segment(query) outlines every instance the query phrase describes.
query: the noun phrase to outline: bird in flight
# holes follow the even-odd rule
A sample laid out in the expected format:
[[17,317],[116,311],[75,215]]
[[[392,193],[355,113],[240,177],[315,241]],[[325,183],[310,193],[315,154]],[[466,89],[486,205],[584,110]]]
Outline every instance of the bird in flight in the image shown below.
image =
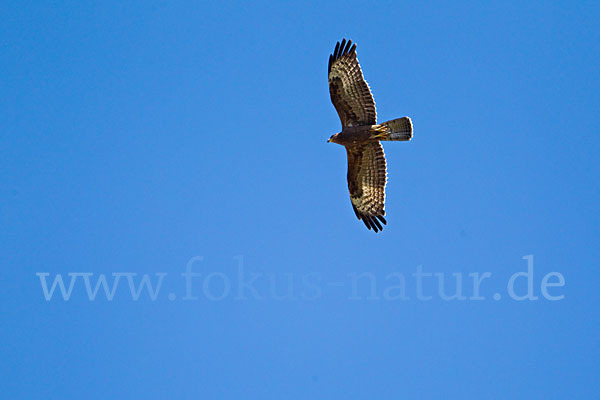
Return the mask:
[[329,56],[328,71],[328,79],[331,100],[341,120],[342,131],[331,136],[328,142],[340,144],[346,148],[348,161],[347,181],[353,209],[358,219],[363,221],[369,230],[373,229],[376,233],[382,230],[382,224],[386,226],[385,211],[385,189],[387,177],[386,161],[381,141],[410,141],[413,135],[413,127],[410,117],[400,118],[377,124],[375,103],[368,85],[363,76],[356,54],[356,45],[349,40],[344,39],[337,43],[334,52]]

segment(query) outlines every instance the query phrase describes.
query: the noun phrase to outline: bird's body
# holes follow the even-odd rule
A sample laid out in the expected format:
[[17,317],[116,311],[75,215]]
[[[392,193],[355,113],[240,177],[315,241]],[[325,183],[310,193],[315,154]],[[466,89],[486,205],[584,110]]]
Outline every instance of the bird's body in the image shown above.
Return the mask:
[[366,125],[364,126],[350,126],[345,128],[339,133],[330,138],[330,142],[346,146],[352,146],[364,144],[377,140],[385,135],[385,130],[379,125]]
[[357,218],[365,223],[368,229],[372,229],[376,232],[382,230],[382,224],[386,225],[385,214],[385,189],[387,178],[386,160],[380,140],[407,141],[411,139],[413,130],[410,118],[404,117],[377,125],[375,103],[367,83],[363,77],[355,51],[356,45],[344,39],[340,45],[339,41],[329,60],[328,73],[330,96],[342,123],[342,131],[332,136],[328,141],[345,146],[348,158],[348,170],[347,179],[352,205]]

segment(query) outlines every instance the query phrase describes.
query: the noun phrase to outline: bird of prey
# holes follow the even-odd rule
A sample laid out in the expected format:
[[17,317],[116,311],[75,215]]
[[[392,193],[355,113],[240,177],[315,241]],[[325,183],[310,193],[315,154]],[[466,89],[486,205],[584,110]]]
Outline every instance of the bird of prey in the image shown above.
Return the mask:
[[329,88],[331,100],[341,120],[342,131],[330,137],[329,142],[340,144],[346,148],[348,161],[347,181],[353,209],[358,219],[363,221],[367,228],[379,232],[387,223],[385,217],[385,189],[387,176],[385,155],[380,141],[410,141],[414,130],[409,116],[377,124],[375,103],[368,85],[363,76],[356,54],[356,45],[349,40],[344,39],[337,43],[334,52],[329,56],[328,73]]

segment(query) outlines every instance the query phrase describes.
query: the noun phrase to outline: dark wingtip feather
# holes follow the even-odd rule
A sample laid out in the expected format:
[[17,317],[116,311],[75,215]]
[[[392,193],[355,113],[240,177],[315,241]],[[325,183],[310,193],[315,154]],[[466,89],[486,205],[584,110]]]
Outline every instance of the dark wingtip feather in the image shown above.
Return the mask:
[[334,50],[333,57],[334,60],[338,58],[338,54],[340,46],[340,42],[337,42],[336,46]]
[[376,225],[379,230],[382,230],[383,229],[380,223],[377,219],[377,218],[372,217],[372,222]]
[[387,221],[386,220],[383,216],[380,215],[376,217],[385,225],[387,225]]
[[349,39],[344,50],[344,53],[342,54],[346,55],[350,53],[350,49],[352,44],[352,41],[350,40]]
[[374,218],[370,217],[369,218],[370,223],[373,228],[374,232],[377,233],[379,232],[379,230],[376,224],[375,225],[375,221]]
[[371,230],[371,227],[367,219],[366,218],[362,218],[362,220],[366,227],[370,230]]

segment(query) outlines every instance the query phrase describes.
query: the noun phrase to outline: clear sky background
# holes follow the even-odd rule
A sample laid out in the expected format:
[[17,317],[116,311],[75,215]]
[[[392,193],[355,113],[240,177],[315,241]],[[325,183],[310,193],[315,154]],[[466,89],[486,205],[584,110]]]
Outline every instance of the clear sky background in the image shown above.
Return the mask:
[[[3,2],[0,6],[0,390],[6,399],[460,399],[599,399],[599,212],[600,8],[596,2],[170,2],[61,2]],[[388,164],[387,226],[379,235],[367,230],[354,216],[347,193],[345,150],[325,140],[341,127],[328,95],[327,59],[342,36],[355,40],[361,65],[375,97],[380,121],[409,115],[415,126],[413,142],[384,143]],[[48,284],[73,272],[88,273],[93,286],[100,274],[127,273],[137,283],[147,273],[156,287],[158,273],[166,273],[155,301],[144,291],[133,301],[124,275],[111,302],[101,290],[93,302],[87,296],[82,275],[76,279],[68,302],[57,293],[47,302],[37,273],[48,273]],[[453,274],[462,274],[465,300],[444,300],[438,293],[437,277],[428,277],[422,289],[432,300],[418,300],[415,273],[420,265],[423,271],[442,274],[448,294],[456,290]],[[507,284],[512,274],[527,271],[527,255],[533,255],[533,295],[539,299],[518,301],[509,296]],[[563,300],[550,301],[541,294],[542,278],[553,271],[563,274],[565,285],[547,290]],[[406,278],[405,300],[390,297],[391,273]],[[197,300],[186,300],[185,265],[197,256],[191,290]],[[473,300],[471,273],[491,273],[481,286],[481,300]],[[527,293],[526,277],[514,284],[517,295]],[[367,273],[354,288],[351,274]],[[246,283],[255,276],[251,289],[239,285],[239,274]]]

